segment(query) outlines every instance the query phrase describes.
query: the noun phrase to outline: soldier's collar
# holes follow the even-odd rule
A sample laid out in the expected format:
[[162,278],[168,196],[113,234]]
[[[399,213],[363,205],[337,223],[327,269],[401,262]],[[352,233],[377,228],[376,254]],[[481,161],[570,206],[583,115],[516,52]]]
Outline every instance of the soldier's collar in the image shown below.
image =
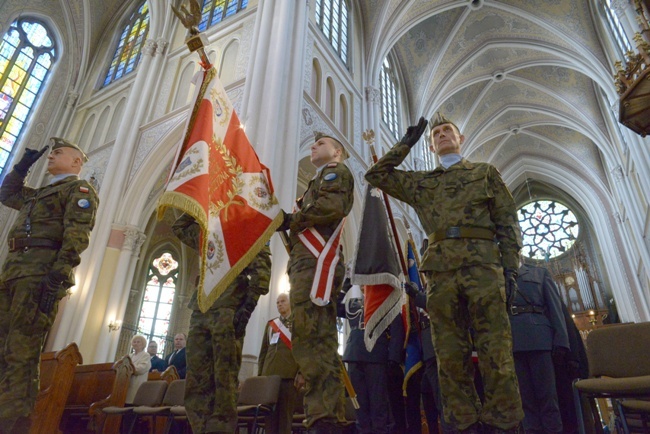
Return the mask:
[[70,177],[74,177],[79,180],[79,175],[72,173],[69,174],[60,174],[51,176],[50,183],[49,181],[48,185],[52,185]]

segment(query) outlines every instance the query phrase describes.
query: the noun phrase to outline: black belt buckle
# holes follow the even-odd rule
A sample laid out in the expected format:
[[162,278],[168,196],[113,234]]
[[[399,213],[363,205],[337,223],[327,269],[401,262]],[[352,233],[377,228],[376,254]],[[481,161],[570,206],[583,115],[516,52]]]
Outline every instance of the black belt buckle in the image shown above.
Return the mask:
[[460,238],[460,227],[449,227],[446,231],[446,238],[453,238],[455,239]]
[[511,315],[515,316],[519,314],[518,310],[518,306],[512,305],[510,307],[510,311]]

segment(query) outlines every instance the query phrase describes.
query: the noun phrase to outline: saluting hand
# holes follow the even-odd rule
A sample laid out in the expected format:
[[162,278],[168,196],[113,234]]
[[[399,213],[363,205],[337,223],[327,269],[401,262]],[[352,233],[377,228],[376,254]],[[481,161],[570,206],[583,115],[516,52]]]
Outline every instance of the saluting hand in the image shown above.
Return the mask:
[[26,148],[24,153],[22,157],[18,163],[17,162],[13,169],[23,175],[26,175],[28,171],[31,167],[49,148],[49,146],[46,146],[40,150]]
[[417,125],[408,127],[406,133],[401,140],[401,142],[407,145],[411,148],[416,144],[424,132],[426,128],[428,121],[423,117],[421,117]]

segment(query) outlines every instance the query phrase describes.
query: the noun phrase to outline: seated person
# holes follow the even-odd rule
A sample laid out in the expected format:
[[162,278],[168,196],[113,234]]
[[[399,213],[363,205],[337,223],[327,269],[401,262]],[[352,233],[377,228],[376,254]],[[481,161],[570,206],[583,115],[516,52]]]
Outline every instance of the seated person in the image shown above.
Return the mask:
[[150,372],[156,371],[159,372],[163,372],[167,368],[167,364],[164,359],[160,358],[157,354],[158,350],[158,343],[152,340],[149,343],[147,350],[151,357],[151,365]]
[[129,356],[134,367],[134,372],[131,378],[125,402],[127,404],[132,404],[137,391],[141,384],[147,381],[149,371],[151,367],[151,357],[149,353],[144,350],[147,344],[146,340],[142,335],[137,335],[132,338],[131,346],[132,344],[133,352]]

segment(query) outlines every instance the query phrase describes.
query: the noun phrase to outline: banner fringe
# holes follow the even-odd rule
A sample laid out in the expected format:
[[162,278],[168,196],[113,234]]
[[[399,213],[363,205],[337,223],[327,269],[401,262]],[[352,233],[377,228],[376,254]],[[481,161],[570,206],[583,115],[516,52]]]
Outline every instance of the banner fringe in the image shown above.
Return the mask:
[[[220,281],[218,285],[214,287],[206,299],[203,291],[199,292],[198,302],[201,312],[205,313],[243,270],[246,268],[263,247],[270,239],[276,230],[282,223],[284,218],[281,211],[273,220],[261,236],[253,245],[244,256],[241,257],[238,262],[233,265]],[[201,284],[200,288],[203,288],[203,280],[205,273],[205,265],[202,265]],[[207,257],[207,236],[204,245],[205,249],[203,258]]]
[[[402,292],[400,287],[394,287],[392,292],[384,301],[380,307],[374,312],[372,316],[366,324],[366,331],[364,334],[364,342],[367,350],[370,352],[383,332],[387,329],[400,312],[401,308]],[[381,332],[375,334],[375,329],[379,329]]]
[[402,388],[403,396],[406,397],[408,396],[407,391],[407,387],[409,379],[420,369],[423,365],[422,361],[418,361],[406,374],[404,379],[403,382]]

